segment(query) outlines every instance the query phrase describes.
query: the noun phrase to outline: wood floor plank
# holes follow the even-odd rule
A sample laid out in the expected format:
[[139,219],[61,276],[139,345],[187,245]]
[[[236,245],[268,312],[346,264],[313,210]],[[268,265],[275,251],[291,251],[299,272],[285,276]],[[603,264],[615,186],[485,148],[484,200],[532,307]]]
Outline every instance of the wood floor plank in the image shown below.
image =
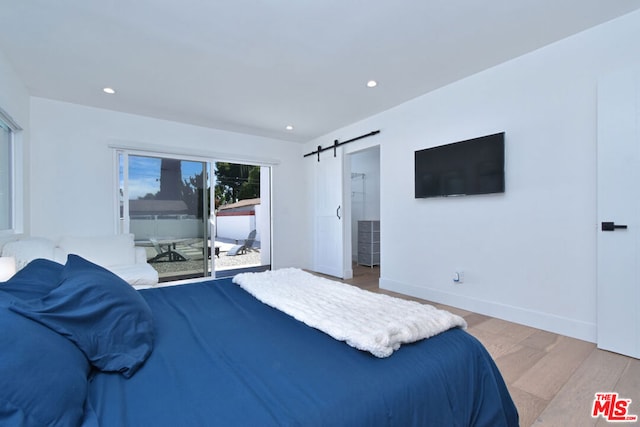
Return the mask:
[[555,344],[544,357],[539,360],[530,370],[513,383],[515,386],[536,396],[546,400],[552,399],[555,395],[571,376],[578,367],[595,348],[594,344],[571,338],[560,336]]
[[510,353],[507,353],[494,359],[506,383],[510,384],[515,382],[527,372],[541,359],[547,354],[543,351],[532,348],[520,345],[516,345]]
[[520,427],[531,427],[540,414],[549,403],[547,400],[541,399],[515,387],[509,387],[509,391],[518,411]]
[[556,395],[546,409],[542,412],[534,426],[538,427],[555,426],[595,426],[598,420],[591,417],[595,394],[601,392],[611,392],[628,365],[628,361],[625,357],[595,348]]
[[490,318],[490,319],[478,325],[478,328],[491,332],[512,338],[518,342],[526,339],[535,333],[538,330],[524,325],[521,325],[503,320],[494,318]]
[[515,352],[518,345],[517,341],[510,337],[503,335],[497,334],[480,329],[476,327],[468,328],[468,332],[477,338],[486,348],[494,359],[501,358],[499,357]]
[[610,391],[619,393],[620,398],[632,400],[629,409],[629,415],[636,415],[639,421],[636,425],[640,425],[640,359],[624,358],[628,360],[628,364],[614,388]]
[[548,351],[554,346],[555,346],[559,338],[559,335],[546,331],[538,330],[521,342],[521,344],[527,346],[541,350]]
[[429,304],[433,305],[437,308],[448,311],[452,313],[460,316],[466,318],[467,316],[475,314],[467,310],[462,309],[442,304],[435,303],[431,303]]
[[489,316],[487,316],[475,313],[470,313],[464,316],[463,316],[466,322],[467,322],[468,328],[472,328],[478,325],[491,319]]

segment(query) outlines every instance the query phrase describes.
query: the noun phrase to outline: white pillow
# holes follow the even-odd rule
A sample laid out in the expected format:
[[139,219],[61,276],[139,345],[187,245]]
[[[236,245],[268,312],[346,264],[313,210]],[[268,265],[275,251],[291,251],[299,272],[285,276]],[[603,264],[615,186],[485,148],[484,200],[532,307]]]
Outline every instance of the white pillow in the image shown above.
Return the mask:
[[12,256],[5,257],[0,257],[0,282],[8,281],[16,272],[16,259]]
[[159,280],[157,271],[149,264],[145,263],[146,264],[133,264],[114,266],[109,270],[137,289],[156,286]]
[[34,259],[41,258],[52,260],[54,259],[54,242],[48,239],[39,237],[28,237],[23,239],[7,242],[3,247],[2,252],[2,256],[11,256],[15,257],[17,271],[21,269]]
[[68,254],[76,254],[94,263],[104,267],[119,265],[134,264],[135,260],[134,238],[133,234],[122,234],[118,235],[91,237],[78,237],[64,236],[57,245]]

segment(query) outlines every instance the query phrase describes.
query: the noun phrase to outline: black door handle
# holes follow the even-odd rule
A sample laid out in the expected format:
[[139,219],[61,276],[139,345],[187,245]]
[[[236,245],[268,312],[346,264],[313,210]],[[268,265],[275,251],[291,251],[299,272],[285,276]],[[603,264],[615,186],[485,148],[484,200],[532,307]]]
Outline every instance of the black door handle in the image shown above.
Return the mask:
[[613,222],[603,222],[602,221],[601,226],[602,231],[614,231],[617,229],[628,229],[627,225],[618,225]]

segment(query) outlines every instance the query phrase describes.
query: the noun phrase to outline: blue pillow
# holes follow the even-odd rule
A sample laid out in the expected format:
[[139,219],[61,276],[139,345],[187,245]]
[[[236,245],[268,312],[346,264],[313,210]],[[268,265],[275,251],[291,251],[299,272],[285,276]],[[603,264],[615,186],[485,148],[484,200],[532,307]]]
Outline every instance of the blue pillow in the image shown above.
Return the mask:
[[95,367],[103,371],[119,372],[128,378],[136,372],[152,351],[154,335],[153,317],[149,306],[139,293],[123,280],[111,272],[76,255],[69,255],[61,274],[61,283],[43,298],[28,301],[14,300],[10,309],[42,324],[65,336],[78,346]]
[[40,298],[47,294],[58,285],[63,265],[53,261],[45,259],[35,259],[20,270],[6,282],[0,284],[0,290],[8,293],[18,298],[27,300],[31,299]]
[[7,308],[5,300],[0,303],[0,426],[64,426],[79,425],[83,419],[84,405],[88,388],[87,376],[90,370],[90,364],[82,352],[69,340],[48,328],[13,312]]

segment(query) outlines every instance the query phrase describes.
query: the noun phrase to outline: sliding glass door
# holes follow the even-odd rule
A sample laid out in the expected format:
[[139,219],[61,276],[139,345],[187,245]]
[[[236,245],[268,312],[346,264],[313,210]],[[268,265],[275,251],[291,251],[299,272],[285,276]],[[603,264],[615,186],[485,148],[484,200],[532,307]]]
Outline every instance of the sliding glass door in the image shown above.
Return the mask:
[[205,162],[173,158],[148,156],[119,153],[120,171],[120,195],[121,231],[134,233],[136,245],[146,248],[148,261],[158,270],[161,281],[165,281],[205,276],[209,275],[207,244],[209,240],[209,204],[210,194],[209,175],[209,164]]
[[214,232],[215,273],[217,277],[229,276],[241,271],[252,271],[268,269],[271,263],[270,242],[271,230],[270,207],[270,167],[224,162],[215,162],[213,168],[215,216],[212,220]]
[[120,231],[133,233],[137,246],[145,247],[148,262],[158,271],[161,282],[201,277],[233,275],[242,270],[266,269],[270,267],[270,222],[269,193],[270,167],[142,154],[118,151]]

